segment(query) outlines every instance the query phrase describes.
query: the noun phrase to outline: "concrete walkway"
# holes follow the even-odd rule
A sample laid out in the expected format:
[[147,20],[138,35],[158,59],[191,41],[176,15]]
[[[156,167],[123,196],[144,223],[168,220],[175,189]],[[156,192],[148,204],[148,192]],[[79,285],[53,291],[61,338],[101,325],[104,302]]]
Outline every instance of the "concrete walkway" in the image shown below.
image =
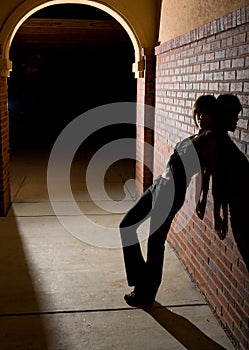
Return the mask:
[[[74,196],[81,210],[89,219],[79,237],[74,234],[78,224],[78,218],[65,197],[56,203],[61,215],[56,216],[49,200],[46,181],[48,153],[37,150],[12,154],[12,192],[13,204],[7,217],[0,219],[0,235],[1,239],[0,258],[0,345],[1,350],[104,350],[117,349],[122,350],[199,349],[234,349],[229,339],[195,285],[191,281],[183,266],[169,246],[166,247],[164,277],[157,299],[153,306],[143,309],[129,307],[123,299],[123,294],[130,291],[126,283],[121,247],[108,247],[110,242],[101,236],[112,227],[117,235],[117,227],[123,214],[112,212],[95,205],[87,193],[83,174],[86,167],[87,156],[81,153],[75,158],[71,173],[71,183]],[[132,161],[125,160],[115,164],[108,169],[105,178],[105,187],[110,197],[116,200],[123,199],[126,192],[124,207],[132,204],[134,191],[131,182],[126,183],[124,192],[124,183],[133,175],[134,165]],[[104,205],[106,201],[98,185],[96,185],[95,200]],[[96,240],[96,227],[100,229],[100,241]],[[65,227],[64,222],[73,228],[71,234]],[[146,232],[146,223],[141,230],[141,234]],[[95,174],[99,176],[101,169],[100,165]]]

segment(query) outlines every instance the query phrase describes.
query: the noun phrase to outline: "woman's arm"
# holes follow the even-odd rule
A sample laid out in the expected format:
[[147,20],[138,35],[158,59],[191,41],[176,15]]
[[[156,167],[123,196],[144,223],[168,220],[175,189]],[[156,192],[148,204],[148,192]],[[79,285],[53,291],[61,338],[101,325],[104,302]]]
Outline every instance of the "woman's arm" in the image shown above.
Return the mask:
[[226,192],[225,194],[226,189],[224,184],[226,175],[224,169],[224,163],[223,161],[224,157],[222,144],[222,140],[220,139],[218,134],[216,134],[215,137],[211,138],[207,145],[205,150],[206,156],[207,166],[209,170],[212,177],[212,186],[213,206],[213,210],[214,222],[215,230],[218,235],[220,239],[224,239],[226,235],[227,231],[227,213]]
[[206,205],[208,192],[209,191],[210,173],[207,167],[204,167],[201,172],[201,178],[202,176],[201,183],[202,181],[201,186],[200,197],[198,201],[197,200],[196,212],[199,218],[202,220],[204,217]]

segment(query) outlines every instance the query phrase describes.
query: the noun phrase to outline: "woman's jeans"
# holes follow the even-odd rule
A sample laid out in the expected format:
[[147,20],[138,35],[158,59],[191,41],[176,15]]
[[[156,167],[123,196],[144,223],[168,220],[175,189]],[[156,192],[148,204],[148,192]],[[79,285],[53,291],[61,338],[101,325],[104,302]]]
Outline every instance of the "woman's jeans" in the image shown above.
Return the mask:
[[[185,194],[185,190],[179,190],[174,184],[173,178],[166,179],[160,175],[154,182],[143,194],[136,202],[133,207],[129,210],[123,219],[120,224],[120,231],[123,249],[124,259],[127,277],[128,285],[139,287],[154,298],[160,285],[162,276],[164,255],[165,243],[170,226],[175,215],[183,205]],[[138,227],[150,216],[150,229],[147,246],[147,257],[146,262],[143,256],[137,234]]]

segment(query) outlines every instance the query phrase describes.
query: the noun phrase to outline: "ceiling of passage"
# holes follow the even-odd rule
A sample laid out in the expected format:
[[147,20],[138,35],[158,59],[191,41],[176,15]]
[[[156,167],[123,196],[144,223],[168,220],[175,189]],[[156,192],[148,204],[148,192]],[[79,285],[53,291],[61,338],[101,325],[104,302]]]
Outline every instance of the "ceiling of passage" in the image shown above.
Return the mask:
[[96,50],[112,48],[120,48],[131,44],[130,38],[122,26],[114,19],[109,15],[100,10],[90,6],[80,5],[67,5],[57,5],[48,7],[43,10],[39,11],[27,20],[19,29],[14,38],[13,43],[14,47],[23,49],[37,46],[39,49],[46,48],[81,48],[86,51],[96,49]]

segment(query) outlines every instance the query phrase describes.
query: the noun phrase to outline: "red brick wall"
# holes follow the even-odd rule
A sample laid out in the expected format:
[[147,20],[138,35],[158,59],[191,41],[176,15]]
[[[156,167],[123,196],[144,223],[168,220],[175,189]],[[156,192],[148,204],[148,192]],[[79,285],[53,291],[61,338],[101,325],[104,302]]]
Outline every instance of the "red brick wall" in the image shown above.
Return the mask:
[[[191,116],[191,108],[196,98],[203,93],[218,95],[222,93],[236,93],[243,105],[243,111],[237,129],[232,136],[238,147],[249,157],[249,100],[248,96],[249,86],[248,80],[249,76],[248,64],[249,60],[249,6],[205,25],[175,39],[160,45],[156,50],[157,59],[156,70],[156,101],[154,178],[163,171],[173,146],[182,139],[192,134],[195,130]],[[191,207],[191,196],[187,201],[175,220],[174,225],[167,239],[172,245],[225,327],[229,330],[241,349],[249,349],[249,275],[234,240],[231,228],[226,239],[222,242],[214,235],[212,216],[212,198],[209,197],[207,212],[204,221],[199,220]]]
[[154,156],[153,152],[154,138],[154,118],[155,108],[154,110],[155,102],[155,60],[154,49],[148,48],[144,50],[144,62],[145,60],[144,78],[139,78],[137,81],[137,152],[136,173],[137,195],[139,195],[153,182],[153,160]]
[[8,136],[9,138],[8,118],[7,95],[7,77],[0,77],[0,215],[5,215],[8,209],[10,202],[10,198],[9,175],[9,141]]
[[137,132],[136,139],[137,137],[137,142],[136,153],[137,151],[136,159],[137,157],[136,166],[136,187],[137,195],[138,195],[143,192],[143,183],[144,169],[143,165],[144,153],[143,143],[144,139],[144,107],[145,85],[145,79],[143,78],[138,78],[137,81],[137,118],[136,122],[137,124],[136,128]]

